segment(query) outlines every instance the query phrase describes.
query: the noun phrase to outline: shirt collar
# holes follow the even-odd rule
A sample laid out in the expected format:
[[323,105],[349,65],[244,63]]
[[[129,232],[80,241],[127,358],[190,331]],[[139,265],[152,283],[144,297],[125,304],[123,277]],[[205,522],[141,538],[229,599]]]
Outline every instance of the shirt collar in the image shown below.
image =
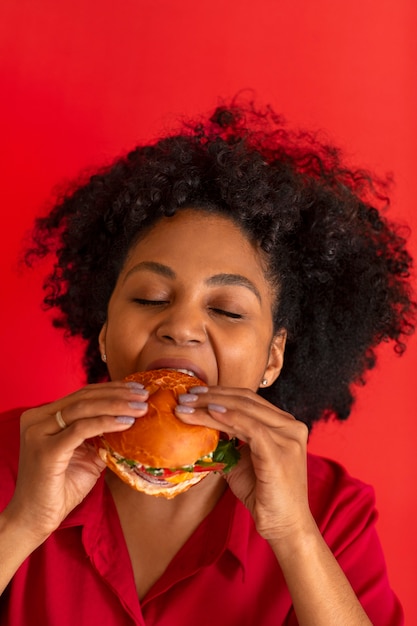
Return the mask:
[[[197,567],[203,567],[211,563],[227,551],[237,560],[242,570],[243,577],[246,570],[250,535],[254,528],[253,521],[249,512],[244,506],[234,495],[228,487],[217,504],[201,525],[201,532],[204,532],[205,549],[201,554]],[[95,486],[86,497],[67,517],[62,523],[60,528],[68,528],[78,526],[84,527],[83,536],[87,537],[91,535],[91,541],[102,524],[102,518],[105,514],[107,523],[114,514],[118,520],[117,512],[111,495],[105,483],[105,472],[103,472]],[[211,528],[216,528],[215,534],[206,530]]]

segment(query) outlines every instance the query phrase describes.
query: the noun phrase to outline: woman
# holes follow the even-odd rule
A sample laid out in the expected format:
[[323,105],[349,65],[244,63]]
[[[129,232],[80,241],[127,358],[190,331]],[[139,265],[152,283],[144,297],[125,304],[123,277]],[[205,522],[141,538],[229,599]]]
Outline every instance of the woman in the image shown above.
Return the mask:
[[[27,256],[56,252],[57,261],[47,284],[46,304],[59,310],[57,325],[86,340],[85,365],[89,385],[73,394],[22,413],[19,470],[16,465],[20,410],[2,418],[0,549],[1,572],[0,624],[159,624],[257,624],[265,626],[280,624],[402,624],[402,610],[389,585],[374,523],[373,490],[347,475],[340,465],[306,454],[308,433],[315,421],[331,416],[346,420],[352,405],[352,388],[375,363],[374,347],[391,338],[402,351],[404,336],[412,332],[413,312],[408,278],[411,261],[401,238],[373,204],[383,200],[366,174],[345,169],[336,150],[319,145],[309,134],[291,135],[273,113],[220,107],[211,118],[151,145],[139,147],[77,188],[36,224],[35,246]],[[103,432],[126,430],[147,412],[147,394],[140,386],[120,382],[132,372],[168,367],[193,371],[208,384],[183,395],[175,413],[185,422],[213,427],[244,442],[241,461],[228,475],[212,474],[187,492],[169,501],[138,493],[107,471],[87,440]]]

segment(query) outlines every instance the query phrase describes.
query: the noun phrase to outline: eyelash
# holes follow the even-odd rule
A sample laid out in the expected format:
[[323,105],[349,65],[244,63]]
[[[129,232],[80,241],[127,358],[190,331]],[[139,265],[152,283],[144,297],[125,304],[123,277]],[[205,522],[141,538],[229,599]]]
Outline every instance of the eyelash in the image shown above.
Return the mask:
[[232,319],[237,319],[235,320],[241,319],[244,317],[240,314],[235,313],[221,309],[217,308],[211,308],[212,311],[217,314],[223,315]]
[[134,301],[136,303],[145,306],[158,306],[168,304],[168,301],[158,300],[148,300],[139,298],[135,298]]
[[[135,304],[136,303],[143,306],[162,306],[169,303],[168,301],[160,300],[149,300],[138,298],[134,299]],[[223,315],[229,318],[237,320],[242,319],[243,315],[229,311],[214,307],[209,308],[213,313]]]

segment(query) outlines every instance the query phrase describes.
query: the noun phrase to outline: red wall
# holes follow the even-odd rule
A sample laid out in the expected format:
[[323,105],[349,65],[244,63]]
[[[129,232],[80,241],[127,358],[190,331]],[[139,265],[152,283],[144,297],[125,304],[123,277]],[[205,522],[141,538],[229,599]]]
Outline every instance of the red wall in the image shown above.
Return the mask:
[[[294,124],[324,128],[329,138],[342,145],[355,163],[376,169],[380,173],[395,172],[396,184],[393,200],[396,216],[412,226],[411,248],[417,253],[417,216],[413,204],[417,195],[416,156],[416,4],[414,0],[350,0],[349,4],[327,0],[256,0],[125,0],[117,4],[111,0],[2,0],[0,8],[1,135],[2,181],[0,188],[1,212],[1,404],[3,408],[45,401],[74,389],[80,383],[77,346],[66,346],[58,332],[49,328],[49,315],[40,311],[40,274],[21,273],[17,261],[21,243],[34,217],[47,203],[53,189],[85,168],[104,161],[167,128],[178,114],[190,114],[211,109],[221,96],[231,96],[244,87],[254,89],[262,103],[271,103]],[[405,606],[408,624],[417,623],[415,596],[417,541],[414,529],[417,515],[416,478],[417,342],[413,338],[407,354],[400,360],[384,346],[378,369],[372,373],[368,386],[359,391],[358,403],[348,425],[329,424],[313,435],[311,449],[342,460],[354,474],[375,485],[380,513],[379,528],[393,583]]]

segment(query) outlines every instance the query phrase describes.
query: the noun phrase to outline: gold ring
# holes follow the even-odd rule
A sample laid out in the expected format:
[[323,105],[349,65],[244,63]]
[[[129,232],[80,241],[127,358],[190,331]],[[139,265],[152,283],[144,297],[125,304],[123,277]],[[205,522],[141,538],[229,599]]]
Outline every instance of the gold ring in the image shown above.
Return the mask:
[[63,429],[67,428],[68,425],[67,425],[62,416],[61,410],[58,410],[55,415],[55,418],[57,423],[61,429]]

